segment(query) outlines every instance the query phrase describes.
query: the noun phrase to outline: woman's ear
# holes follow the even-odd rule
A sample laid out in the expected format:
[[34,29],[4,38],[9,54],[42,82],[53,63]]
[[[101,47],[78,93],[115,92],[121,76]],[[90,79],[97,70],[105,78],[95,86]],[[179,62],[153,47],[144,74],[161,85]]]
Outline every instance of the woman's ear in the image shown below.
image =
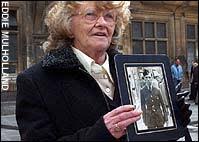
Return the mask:
[[71,39],[75,38],[74,37],[74,35],[72,31],[72,27],[71,20],[68,20],[71,22],[65,23],[68,25],[65,26],[65,30],[67,34],[67,36]]
[[65,29],[65,30],[67,34],[67,36],[71,39],[75,38],[74,37],[74,34],[72,32],[71,27],[67,29]]

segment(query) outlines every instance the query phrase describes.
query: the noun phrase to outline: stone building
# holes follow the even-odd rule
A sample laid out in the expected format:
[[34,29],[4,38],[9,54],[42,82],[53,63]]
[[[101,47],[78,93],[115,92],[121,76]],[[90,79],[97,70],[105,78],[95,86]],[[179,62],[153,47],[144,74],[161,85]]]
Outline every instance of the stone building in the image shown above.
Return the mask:
[[[131,6],[132,18],[125,32],[122,45],[118,45],[119,49],[125,54],[165,54],[172,60],[177,56],[182,59],[183,67],[187,74],[190,70],[191,62],[194,58],[198,58],[198,1],[131,1]],[[9,20],[10,24],[9,33],[9,51],[10,53],[9,68],[8,72],[10,76],[10,87],[7,93],[16,90],[16,83],[15,83],[17,74],[19,73],[33,64],[39,61],[44,52],[41,46],[48,34],[43,20],[45,15],[45,10],[50,1],[9,1]],[[185,82],[188,80],[188,75],[186,75]]]

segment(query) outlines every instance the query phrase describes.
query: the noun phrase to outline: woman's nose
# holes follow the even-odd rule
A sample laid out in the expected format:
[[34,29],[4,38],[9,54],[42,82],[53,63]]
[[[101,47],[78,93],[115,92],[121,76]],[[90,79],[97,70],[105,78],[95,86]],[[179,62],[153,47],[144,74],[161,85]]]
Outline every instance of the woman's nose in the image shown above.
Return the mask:
[[106,20],[105,20],[103,16],[101,16],[97,19],[96,24],[97,25],[103,25],[104,26],[108,24]]

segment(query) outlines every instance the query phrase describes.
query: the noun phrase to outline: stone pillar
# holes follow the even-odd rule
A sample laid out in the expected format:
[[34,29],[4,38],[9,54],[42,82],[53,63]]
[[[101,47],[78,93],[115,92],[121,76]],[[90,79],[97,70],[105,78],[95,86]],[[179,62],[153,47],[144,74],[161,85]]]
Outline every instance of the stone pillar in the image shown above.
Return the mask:
[[32,62],[32,38],[33,28],[32,30],[33,24],[33,17],[32,8],[33,4],[32,1],[26,1],[26,12],[27,16],[26,14],[27,18],[26,24],[25,28],[26,26],[25,30],[25,34],[27,45],[27,68],[31,66]]
[[175,31],[175,25],[176,27],[175,22],[175,13],[174,13],[170,15],[170,24],[169,28],[170,26],[169,30],[170,36],[168,36],[169,38],[170,43],[168,44],[170,45],[169,48],[169,54],[172,60],[171,63],[175,57],[176,49],[176,44],[175,40],[176,42]]

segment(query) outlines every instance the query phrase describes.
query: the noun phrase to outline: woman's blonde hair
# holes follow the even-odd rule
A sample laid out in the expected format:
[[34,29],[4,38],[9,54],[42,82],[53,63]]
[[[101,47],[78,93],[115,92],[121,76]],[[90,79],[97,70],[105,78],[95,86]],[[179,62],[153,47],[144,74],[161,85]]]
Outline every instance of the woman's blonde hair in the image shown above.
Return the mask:
[[[49,51],[53,49],[59,48],[58,44],[63,43],[63,41],[66,41],[72,44],[72,40],[70,30],[71,17],[75,12],[76,8],[84,2],[85,1],[55,1],[50,4],[47,9],[46,17],[45,17],[44,21],[47,26],[49,34],[48,38],[46,42],[44,42],[43,47],[45,51]],[[114,33],[112,40],[112,44],[117,44],[120,40],[127,24],[128,24],[130,17],[130,11],[128,8],[129,4],[130,6],[130,1],[96,1],[96,6],[100,8],[114,9],[118,12],[117,18],[116,25]]]

